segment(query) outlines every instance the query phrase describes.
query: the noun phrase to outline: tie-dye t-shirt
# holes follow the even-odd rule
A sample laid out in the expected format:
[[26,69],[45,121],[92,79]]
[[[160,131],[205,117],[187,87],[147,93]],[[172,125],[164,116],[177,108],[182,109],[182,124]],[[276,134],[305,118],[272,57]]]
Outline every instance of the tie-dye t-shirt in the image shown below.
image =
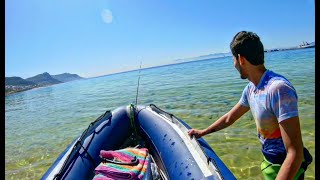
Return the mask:
[[294,88],[288,80],[284,77],[271,71],[266,70],[261,79],[258,85],[256,86],[251,82],[246,86],[242,94],[242,96],[239,102],[242,105],[250,108],[256,123],[258,134],[259,139],[262,144],[263,151],[273,152],[286,152],[285,147],[283,143],[280,131],[279,124],[282,121],[292,117],[298,116],[297,94]]

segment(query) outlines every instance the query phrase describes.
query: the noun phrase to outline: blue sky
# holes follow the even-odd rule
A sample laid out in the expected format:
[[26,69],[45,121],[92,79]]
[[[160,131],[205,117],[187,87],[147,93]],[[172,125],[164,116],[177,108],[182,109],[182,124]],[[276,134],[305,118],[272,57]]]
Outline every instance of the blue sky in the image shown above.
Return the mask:
[[296,46],[304,41],[315,41],[315,8],[313,0],[271,0],[267,1],[249,0],[164,0],[160,1],[154,0],[5,0],[5,77],[16,76],[27,78],[45,72],[55,75],[66,72],[75,73],[84,77],[91,77],[139,68],[141,62],[143,67],[148,67],[171,63],[178,59],[189,58],[202,55],[224,52],[229,52],[229,44],[232,38],[238,31],[245,30],[256,32],[260,37],[266,49]]

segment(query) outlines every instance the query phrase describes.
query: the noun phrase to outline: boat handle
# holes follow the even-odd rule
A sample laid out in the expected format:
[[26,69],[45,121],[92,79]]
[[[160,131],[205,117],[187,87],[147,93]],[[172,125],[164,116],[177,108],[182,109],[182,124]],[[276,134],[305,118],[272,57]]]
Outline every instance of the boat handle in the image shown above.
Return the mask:
[[117,161],[105,158],[103,158],[100,154],[99,156],[102,161],[103,162],[107,162],[115,164],[124,165],[136,165],[140,162],[139,161],[136,156],[133,157],[135,158],[130,161],[132,162],[125,162]]

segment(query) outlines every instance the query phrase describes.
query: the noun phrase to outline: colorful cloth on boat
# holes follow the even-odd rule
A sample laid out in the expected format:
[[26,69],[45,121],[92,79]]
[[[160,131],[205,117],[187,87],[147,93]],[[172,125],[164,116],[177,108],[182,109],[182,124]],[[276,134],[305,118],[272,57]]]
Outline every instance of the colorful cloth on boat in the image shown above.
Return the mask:
[[262,145],[262,151],[266,158],[273,163],[280,164],[282,163],[286,156],[286,151],[281,135],[279,124],[282,121],[293,117],[298,116],[298,103],[297,105],[298,98],[297,94],[294,88],[290,82],[284,77],[271,71],[266,70],[257,86],[256,86],[250,81],[243,91],[242,96],[239,102],[242,105],[250,108],[256,123],[258,133],[258,137]]
[[[94,169],[96,174],[93,179],[95,180],[99,180],[122,179],[143,179],[147,170],[150,160],[150,156],[148,152],[148,149],[144,148],[139,149],[137,148],[126,148],[119,150],[113,151],[109,151],[101,150],[100,155],[102,158],[111,159],[116,162],[120,162],[120,164],[115,163],[109,162],[103,162],[99,164],[100,165]],[[128,163],[132,162],[135,158],[139,161],[135,164],[129,165],[121,164],[122,163]]]

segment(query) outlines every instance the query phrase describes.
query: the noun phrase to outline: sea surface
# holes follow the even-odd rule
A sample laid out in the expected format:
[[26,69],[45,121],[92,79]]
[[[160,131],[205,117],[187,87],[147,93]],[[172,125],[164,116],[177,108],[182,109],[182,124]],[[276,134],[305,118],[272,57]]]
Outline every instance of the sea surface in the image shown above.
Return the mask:
[[[86,129],[88,125],[107,110],[112,110],[118,107],[135,103],[139,71],[128,72],[81,80],[26,91],[10,95],[5,97],[5,179],[40,179],[45,172],[68,145]],[[203,60],[146,69],[142,69],[140,73],[140,83],[138,99],[138,104],[148,105],[152,103],[184,120],[193,128],[205,128],[231,109],[238,101],[248,80],[242,80],[233,65],[232,56],[213,59]],[[265,54],[265,64],[267,68],[286,77],[295,86],[299,99],[299,105],[300,121],[304,146],[308,148],[315,159],[315,49],[311,49],[271,52]],[[211,134],[204,137],[217,154],[230,169],[238,179],[263,179],[260,170],[260,164],[262,160],[261,147],[257,138],[255,123],[250,111],[231,126],[223,130]],[[305,179],[315,179],[315,165],[313,161],[305,174]]]

